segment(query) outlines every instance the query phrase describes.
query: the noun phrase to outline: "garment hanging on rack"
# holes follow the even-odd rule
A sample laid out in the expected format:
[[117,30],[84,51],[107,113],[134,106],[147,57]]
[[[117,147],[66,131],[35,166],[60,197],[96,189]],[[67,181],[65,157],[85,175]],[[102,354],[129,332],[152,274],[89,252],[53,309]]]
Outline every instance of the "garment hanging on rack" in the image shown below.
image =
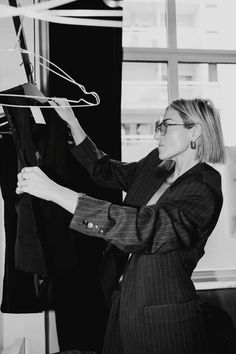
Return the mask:
[[4,217],[5,241],[5,263],[4,270],[3,293],[1,311],[7,313],[23,313],[40,312],[43,310],[42,301],[36,295],[34,283],[34,274],[27,273],[15,268],[15,245],[17,229],[17,215],[15,207],[15,200],[16,196],[15,192],[15,188],[17,181],[17,158],[16,149],[11,135],[5,135],[0,141],[0,183],[2,195],[4,203]]
[[[29,280],[34,282],[36,298],[44,296],[45,284],[51,273],[63,271],[73,268],[76,263],[73,244],[72,234],[69,229],[70,215],[58,206],[24,194],[19,199],[15,192],[17,173],[25,166],[33,166],[38,165],[48,175],[58,183],[69,187],[67,159],[68,150],[67,141],[67,130],[66,125],[58,116],[55,110],[43,110],[43,114],[46,124],[36,124],[29,108],[16,108],[3,106],[13,132],[14,144],[17,156],[14,160],[15,164],[15,177],[11,177],[16,182],[11,184],[11,197],[16,205],[17,212],[14,219],[16,234],[15,240],[8,241],[8,230],[6,230],[6,254],[11,255],[11,259],[6,258],[2,310],[4,312],[28,312],[26,308],[14,300],[18,293],[11,294],[12,298],[9,301],[8,286],[12,273],[22,271],[34,275]],[[1,103],[21,104],[24,98],[7,96],[1,98]],[[24,86],[20,85],[4,92],[16,94],[24,94]],[[35,100],[27,99],[27,103],[37,106],[43,104]],[[2,185],[3,195],[9,192],[6,185]],[[0,172],[4,177],[7,172],[7,168]],[[5,218],[10,218],[10,215],[5,214]],[[15,248],[15,257],[13,250],[8,248]],[[7,145],[2,141],[3,148]],[[6,159],[4,164],[8,164]],[[13,161],[9,161],[10,166]]]

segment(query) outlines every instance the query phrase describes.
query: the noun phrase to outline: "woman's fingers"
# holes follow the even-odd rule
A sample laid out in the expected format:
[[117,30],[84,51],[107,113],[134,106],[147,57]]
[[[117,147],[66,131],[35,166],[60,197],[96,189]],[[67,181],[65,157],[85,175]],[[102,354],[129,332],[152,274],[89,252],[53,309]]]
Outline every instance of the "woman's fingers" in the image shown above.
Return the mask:
[[22,190],[21,187],[17,186],[16,190],[16,194],[20,194],[24,192]]
[[54,182],[50,180],[47,176],[39,167],[35,166],[35,167],[24,167],[18,175],[18,178],[16,191],[17,195],[25,192],[35,196],[38,197],[48,200],[50,198],[50,194],[52,187],[54,184]]
[[51,100],[50,103],[55,109],[58,114],[63,120],[69,124],[76,120],[74,113],[67,99],[63,98],[54,98],[52,102]]
[[33,171],[34,172],[26,172],[19,174],[20,176],[17,183],[17,192],[21,193],[26,192],[30,193],[35,195],[37,188],[40,188],[40,182],[41,178],[40,177],[37,173]]
[[40,176],[43,172],[37,167],[26,167],[22,169],[21,172],[18,173],[17,178],[18,182],[20,182],[28,178],[33,178],[33,180],[36,176]]
[[43,174],[45,173],[37,166],[33,166],[31,167],[26,167],[22,168],[21,173],[24,172],[33,172],[31,171],[37,172]]
[[17,180],[20,181],[23,179],[22,173],[21,172],[17,174]]
[[54,98],[52,102],[55,102],[59,107],[62,106],[67,106],[64,108],[70,107],[70,105],[67,99],[65,98]]
[[33,167],[24,167],[19,174],[18,173],[19,178],[25,179],[33,176],[47,176],[44,173],[39,167],[35,166]]
[[24,192],[31,194],[30,191],[30,187],[29,189],[30,185],[28,180],[26,184],[25,182],[27,181],[21,181],[19,182],[18,180],[17,185],[16,192],[17,194],[26,193]]

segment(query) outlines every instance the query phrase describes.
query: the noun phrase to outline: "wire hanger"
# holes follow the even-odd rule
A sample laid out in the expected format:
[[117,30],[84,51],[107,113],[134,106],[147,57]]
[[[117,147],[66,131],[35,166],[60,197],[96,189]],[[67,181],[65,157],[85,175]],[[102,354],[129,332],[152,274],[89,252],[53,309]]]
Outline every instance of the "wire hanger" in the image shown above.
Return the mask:
[[[17,35],[15,47],[10,49],[0,50],[0,53],[7,53],[16,51],[20,51],[20,53],[33,55],[40,65],[63,79],[73,84],[81,89],[85,95],[91,95],[95,98],[95,102],[91,102],[84,98],[81,98],[77,100],[67,99],[71,106],[72,107],[81,107],[96,106],[100,104],[100,98],[98,94],[94,91],[88,92],[83,85],[82,85],[75,80],[73,78],[57,65],[49,60],[40,55],[35,54],[35,53],[22,48],[21,48],[19,39],[22,28],[22,21]],[[8,94],[0,93],[0,97],[21,97],[33,99],[42,99],[42,96],[27,95],[13,94]],[[21,105],[4,103],[0,103],[3,106],[22,108],[29,108],[33,105]],[[55,107],[50,105],[47,106],[43,105],[39,105],[37,108],[50,109]],[[55,97],[43,96],[48,101],[54,101]],[[59,72],[56,71],[48,66],[50,65],[57,69]],[[57,101],[61,99],[63,102],[66,98],[57,98]],[[47,63],[48,65],[42,64],[41,60]],[[62,105],[61,107],[67,107]]]
[[2,127],[8,124],[8,122],[5,118],[5,117],[4,113],[3,115],[0,115],[0,127]]
[[123,0],[103,0],[103,1],[105,4],[106,5],[111,8],[118,8],[123,7]]
[[7,120],[5,115],[0,113],[0,137],[1,139],[3,135],[11,135],[12,133],[10,129],[9,128],[9,124],[8,120]]
[[[55,23],[76,25],[85,26],[115,27],[119,28],[123,27],[122,21],[113,20],[93,19],[88,18],[84,19],[80,18],[82,16],[83,18],[83,10],[51,10],[51,8],[56,7],[65,3],[72,2],[76,0],[49,0],[49,1],[32,5],[24,6],[17,8],[13,6],[0,5],[0,17],[21,16],[32,18]],[[117,11],[105,10],[95,10],[96,14],[93,14],[94,10],[85,17],[97,16],[96,17],[104,16],[113,17],[117,17],[122,16],[122,11],[116,10]],[[122,7],[122,1],[112,0],[103,0],[106,5],[111,8],[115,8]],[[90,10],[86,10],[87,12]],[[66,17],[71,16],[73,17]]]

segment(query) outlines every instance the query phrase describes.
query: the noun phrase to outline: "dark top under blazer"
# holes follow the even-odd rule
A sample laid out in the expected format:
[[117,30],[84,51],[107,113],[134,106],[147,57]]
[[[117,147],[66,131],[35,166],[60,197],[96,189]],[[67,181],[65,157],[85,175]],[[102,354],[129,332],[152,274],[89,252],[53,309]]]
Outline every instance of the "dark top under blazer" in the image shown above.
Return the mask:
[[[155,205],[145,206],[151,197],[162,184],[167,176],[159,166],[160,162],[158,149],[154,150],[139,162],[127,163],[113,160],[97,148],[87,136],[84,141],[73,150],[74,155],[89,172],[93,179],[98,183],[113,188],[127,192],[123,207],[87,196],[82,196],[75,211],[70,227],[89,236],[101,237],[125,252],[133,254],[128,262],[121,286],[117,316],[112,309],[106,337],[104,353],[158,354],[190,354],[207,352],[204,336],[204,330],[201,320],[201,311],[197,301],[195,289],[191,279],[191,275],[198,261],[204,253],[204,246],[216,224],[222,207],[221,176],[215,169],[205,163],[199,163],[179,177],[162,195]],[[119,321],[119,334],[114,334],[114,321]]]

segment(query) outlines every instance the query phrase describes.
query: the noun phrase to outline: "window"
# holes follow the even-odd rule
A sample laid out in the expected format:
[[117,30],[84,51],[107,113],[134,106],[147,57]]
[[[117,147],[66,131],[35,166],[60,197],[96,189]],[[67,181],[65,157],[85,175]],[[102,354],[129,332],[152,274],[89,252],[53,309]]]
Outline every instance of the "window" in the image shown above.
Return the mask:
[[[0,22],[0,78],[1,76],[0,85],[0,90],[4,90],[10,88],[27,81],[27,79],[24,68],[22,64],[22,58],[20,52],[16,49],[17,41],[17,37],[12,16],[7,18],[2,18]],[[23,24],[26,41],[28,46],[28,50],[35,52],[34,51],[34,20],[27,18],[23,18]],[[29,5],[33,4],[33,0],[28,0],[21,3],[24,5]],[[1,4],[9,5],[9,2],[6,0],[1,0]],[[34,61],[31,63],[34,64]]]
[[123,40],[124,47],[165,47],[167,46],[165,12],[165,0],[161,0],[157,1],[149,0],[144,1],[136,0],[131,0],[127,1],[124,1],[124,16],[123,18],[125,29]]
[[163,115],[163,110],[168,102],[167,79],[167,63],[133,62],[124,62],[122,74],[123,75],[122,100],[122,112],[123,116],[122,125],[122,137],[123,155],[132,160],[135,153],[139,152],[146,153],[155,147],[156,143],[153,139],[154,125],[155,121]]
[[236,98],[235,90],[232,86],[235,81],[236,55],[236,42],[232,39],[236,24],[233,14],[236,12],[236,4],[234,0],[124,0],[123,57],[122,102],[122,158],[127,161],[141,158],[146,152],[155,146],[153,135],[154,122],[162,115],[167,104],[174,99],[180,97],[190,98],[197,97],[211,98],[220,110],[226,145],[235,145],[232,127],[234,123],[234,102]]
[[[187,98],[202,97],[212,99],[215,104],[220,111],[223,131],[229,158],[229,162],[225,167],[219,168],[222,175],[224,199],[224,205],[220,219],[214,231],[207,244],[207,256],[202,258],[194,275],[196,282],[201,283],[206,274],[205,270],[208,269],[207,278],[212,280],[205,287],[214,286],[214,280],[218,280],[219,287],[219,279],[232,279],[236,285],[236,260],[235,256],[236,238],[235,216],[236,212],[235,204],[236,192],[235,178],[236,144],[236,123],[235,110],[236,92],[235,88],[236,76],[236,41],[234,41],[236,4],[235,0],[124,0],[123,57],[122,102],[122,161],[134,161],[140,159],[156,146],[154,138],[154,122],[163,115],[165,109],[169,102],[179,97]],[[228,257],[221,257],[223,253]]]
[[[20,53],[17,49],[17,36],[12,17],[8,17],[6,18],[1,18],[0,25],[0,91],[8,89],[21,84],[27,82],[27,78],[24,67],[22,63],[22,57]],[[23,20],[23,29],[25,38],[27,45],[27,49],[32,52],[36,53],[38,49],[37,50],[38,40],[37,42],[38,34],[38,22],[30,18],[25,17]],[[35,59],[33,55],[30,56],[30,61],[32,65],[32,69],[34,72],[34,79],[38,84],[39,78],[39,66]],[[21,0],[20,4],[25,6],[34,4],[36,0]],[[9,5],[8,0],[1,0],[1,4]],[[3,110],[1,105],[0,108],[0,115],[3,115]]]
[[235,8],[235,0],[200,0],[196,1],[192,0],[176,0],[176,11],[177,33],[177,41],[179,49],[180,48],[213,49],[236,50],[236,45],[235,41],[231,40],[232,33],[235,33],[236,25],[234,18]]

